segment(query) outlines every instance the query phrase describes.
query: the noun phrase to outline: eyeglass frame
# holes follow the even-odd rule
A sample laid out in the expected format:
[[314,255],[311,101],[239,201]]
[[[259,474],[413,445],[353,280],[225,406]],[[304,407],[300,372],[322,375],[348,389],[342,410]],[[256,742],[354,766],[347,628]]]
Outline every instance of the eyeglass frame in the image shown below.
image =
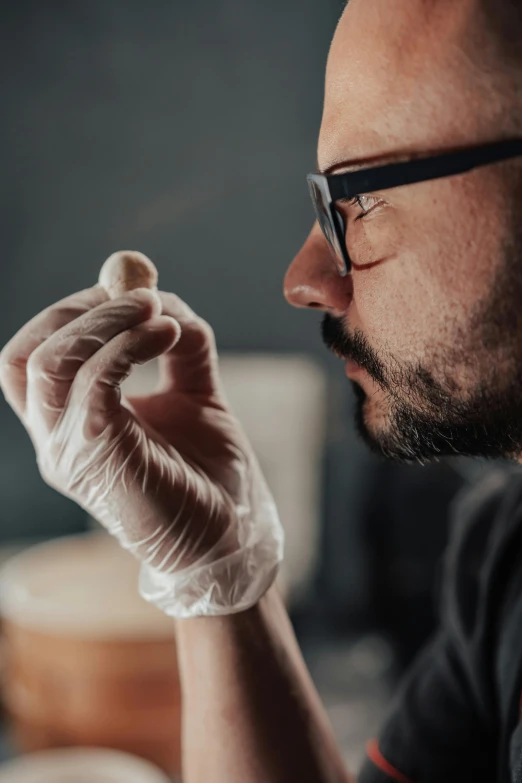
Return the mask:
[[[352,200],[356,197],[411,184],[425,182],[466,173],[480,167],[522,156],[522,139],[518,138],[492,142],[457,151],[427,156],[411,160],[359,169],[351,172],[330,175],[322,174],[308,174],[307,179],[314,208],[321,229],[336,258],[336,267],[343,278],[351,272],[352,263],[346,245],[346,225],[344,217],[334,205],[339,200]],[[321,204],[338,247],[333,243],[324,227],[315,192],[317,190],[321,197]]]

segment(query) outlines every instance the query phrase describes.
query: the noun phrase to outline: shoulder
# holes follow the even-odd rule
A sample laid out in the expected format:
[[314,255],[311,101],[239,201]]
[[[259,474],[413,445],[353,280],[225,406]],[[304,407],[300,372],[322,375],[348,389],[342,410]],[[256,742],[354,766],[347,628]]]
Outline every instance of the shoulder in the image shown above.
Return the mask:
[[499,525],[506,517],[506,513],[517,499],[522,499],[522,469],[511,468],[495,468],[490,470],[480,478],[459,492],[452,504],[450,515],[450,539],[446,554],[446,567],[450,569],[466,553],[483,549],[493,531],[498,531]]
[[459,570],[469,571],[476,574],[475,566],[479,561],[483,564],[495,553],[499,545],[516,531],[518,521],[522,521],[522,468],[516,467],[494,468],[458,494],[451,507],[450,538],[445,557],[445,569],[448,576]]
[[501,467],[490,471],[459,495],[453,505],[451,538],[446,551],[442,586],[443,600],[440,626],[433,638],[421,653],[396,694],[377,746],[373,747],[360,779],[365,782],[436,779],[441,781],[494,780],[499,754],[498,742],[499,718],[494,670],[496,656],[495,631],[507,584],[514,584],[517,560],[522,547],[513,545],[522,530],[522,469]]
[[444,558],[444,572],[442,598],[442,619],[457,636],[469,638],[487,630],[487,610],[496,613],[514,566],[513,554],[519,550],[519,538],[522,534],[522,469],[517,466],[491,469],[478,481],[459,494],[452,507],[450,540]]

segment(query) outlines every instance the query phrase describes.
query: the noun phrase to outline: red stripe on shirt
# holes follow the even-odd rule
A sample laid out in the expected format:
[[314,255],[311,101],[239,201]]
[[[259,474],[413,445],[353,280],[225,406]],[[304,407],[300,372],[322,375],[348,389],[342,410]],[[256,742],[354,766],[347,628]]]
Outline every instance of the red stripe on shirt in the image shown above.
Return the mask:
[[366,748],[368,757],[380,770],[399,783],[412,783],[412,781],[399,771],[392,766],[383,756],[380,751],[377,740],[373,739],[368,742]]

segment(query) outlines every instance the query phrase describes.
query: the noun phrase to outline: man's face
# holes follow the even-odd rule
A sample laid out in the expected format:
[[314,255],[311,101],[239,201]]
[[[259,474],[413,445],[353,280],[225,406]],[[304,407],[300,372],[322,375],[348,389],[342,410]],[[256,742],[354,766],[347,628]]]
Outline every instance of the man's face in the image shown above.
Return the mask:
[[[428,459],[441,454],[514,455],[522,452],[522,237],[517,212],[521,205],[520,162],[492,165],[465,175],[365,195],[356,203],[339,205],[347,224],[346,243],[354,267],[351,276],[340,278],[318,224],[286,274],[285,295],[292,304],[324,310],[323,335],[327,345],[347,361],[347,373],[357,390],[359,427],[372,447],[398,459]],[[354,164],[368,165],[470,146],[511,135],[505,105],[499,100],[494,67],[495,49],[477,3],[470,0],[351,0],[334,38],[327,68],[325,105],[318,152],[320,169],[340,174]]]

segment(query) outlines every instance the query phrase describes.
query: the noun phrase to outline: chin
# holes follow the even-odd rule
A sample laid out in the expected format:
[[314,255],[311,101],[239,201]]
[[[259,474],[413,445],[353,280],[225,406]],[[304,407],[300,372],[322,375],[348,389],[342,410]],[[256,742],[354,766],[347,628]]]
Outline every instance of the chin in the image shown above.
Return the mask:
[[391,411],[386,407],[387,403],[386,395],[381,391],[370,396],[359,386],[354,384],[356,403],[355,420],[357,432],[362,440],[372,453],[386,460],[408,464],[417,463],[424,464],[437,459],[440,455],[428,453],[424,449],[420,451],[411,447],[407,442],[398,437],[392,422]]
[[362,424],[372,430],[378,430],[385,427],[390,418],[390,413],[387,394],[372,381],[371,386],[366,382],[363,386],[360,382],[352,381],[351,383],[357,406],[357,414]]
[[390,421],[390,412],[387,408],[386,396],[381,389],[373,390],[370,395],[359,383],[352,382],[356,402],[355,419],[357,431],[362,439],[374,453],[385,456],[385,449],[384,444],[388,441],[391,428]]
[[409,401],[393,401],[381,388],[370,392],[359,383],[352,383],[356,401],[355,419],[359,434],[372,452],[387,459],[405,463],[429,463],[445,457],[464,456],[491,459],[507,459],[521,461],[522,445],[522,405],[519,397],[510,405],[505,396],[496,406],[491,399],[489,405],[457,407],[442,419],[438,411],[430,414],[412,407]]

